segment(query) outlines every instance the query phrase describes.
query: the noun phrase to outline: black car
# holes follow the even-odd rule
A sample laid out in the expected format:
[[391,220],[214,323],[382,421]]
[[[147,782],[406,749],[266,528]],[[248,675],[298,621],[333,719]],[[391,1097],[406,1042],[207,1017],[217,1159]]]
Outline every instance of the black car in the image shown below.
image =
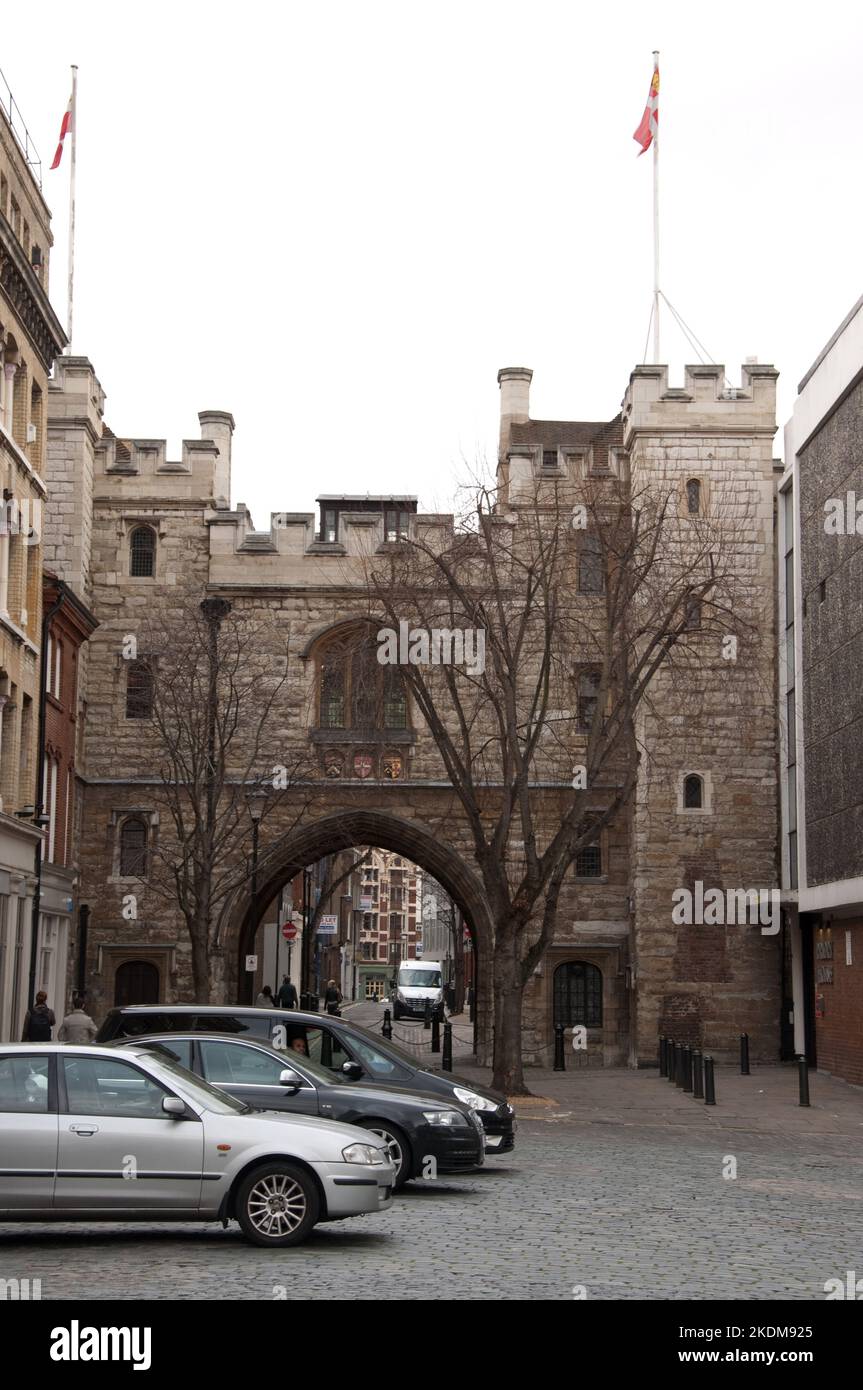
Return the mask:
[[484,1162],[485,1135],[476,1114],[466,1106],[417,1089],[403,1090],[401,1086],[356,1085],[306,1056],[289,1044],[276,1048],[262,1041],[226,1035],[174,1032],[114,1041],[113,1046],[162,1052],[187,1069],[256,1110],[308,1115],[356,1125],[377,1134],[385,1141],[396,1170],[395,1188],[401,1187],[409,1179],[476,1168]]
[[480,1116],[485,1132],[487,1152],[497,1154],[513,1150],[515,1125],[513,1109],[502,1094],[452,1073],[427,1069],[417,1059],[392,1042],[346,1018],[294,1010],[254,1008],[250,1006],[204,1006],[186,1005],[131,1005],[110,1010],[97,1035],[97,1043],[138,1036],[143,1033],[190,1031],[242,1035],[264,1041],[282,1040],[276,1029],[286,1030],[288,1046],[294,1037],[304,1041],[311,1059],[353,1081],[366,1077],[370,1083],[397,1083],[466,1105]]

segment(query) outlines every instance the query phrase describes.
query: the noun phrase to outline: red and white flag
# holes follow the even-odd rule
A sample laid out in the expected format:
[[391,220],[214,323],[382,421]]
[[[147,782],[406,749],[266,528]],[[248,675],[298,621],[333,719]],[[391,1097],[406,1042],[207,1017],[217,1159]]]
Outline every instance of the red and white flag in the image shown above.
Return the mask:
[[657,63],[653,74],[646,106],[640,124],[634,133],[633,137],[641,146],[639,155],[647,151],[658,134],[659,69]]
[[59,141],[53,161],[50,167],[52,171],[60,165],[65,139],[72,127],[73,100],[71,96],[62,120]]

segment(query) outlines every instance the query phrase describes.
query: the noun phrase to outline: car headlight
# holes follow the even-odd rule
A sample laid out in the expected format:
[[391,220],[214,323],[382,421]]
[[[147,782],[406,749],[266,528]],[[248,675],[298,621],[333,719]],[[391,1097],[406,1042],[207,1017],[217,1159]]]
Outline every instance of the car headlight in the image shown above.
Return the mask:
[[361,1143],[356,1143],[349,1146],[342,1151],[342,1157],[346,1162],[367,1165],[382,1165],[385,1161],[385,1151],[375,1146]]
[[459,1087],[454,1087],[454,1094],[457,1099],[474,1110],[492,1112],[498,1110],[498,1104],[492,1100],[467,1089]]
[[441,1111],[423,1112],[425,1119],[429,1125],[449,1127],[459,1127],[466,1126],[470,1123],[467,1118],[462,1112],[454,1110],[439,1110]]

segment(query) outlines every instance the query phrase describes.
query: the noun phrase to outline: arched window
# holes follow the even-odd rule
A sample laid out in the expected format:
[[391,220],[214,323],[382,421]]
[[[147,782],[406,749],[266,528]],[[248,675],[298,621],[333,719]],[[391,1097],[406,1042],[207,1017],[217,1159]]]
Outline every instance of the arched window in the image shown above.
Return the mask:
[[684,784],[683,804],[685,809],[701,809],[703,805],[703,780],[698,774],[690,774],[685,777]]
[[701,481],[695,478],[687,480],[686,487],[687,510],[690,515],[698,515],[701,510]]
[[554,1002],[554,1025],[562,1024],[566,1027],[581,1025],[591,1028],[602,1027],[602,973],[596,966],[585,962],[566,962],[555,969],[553,982]]
[[115,978],[114,1005],[120,1007],[136,1004],[154,1004],[159,1002],[159,990],[160,978],[158,968],[150,962],[133,960],[124,962],[116,969]]
[[382,665],[377,658],[377,644],[370,630],[353,628],[330,639],[323,648],[319,660],[319,727],[323,729],[350,729],[363,732],[406,729],[408,725],[406,692],[401,672],[397,664]]
[[135,660],[127,663],[126,710],[126,719],[147,719],[152,717],[153,707],[153,671],[146,661]]
[[132,817],[123,822],[120,833],[120,854],[119,871],[121,876],[142,878],[146,875],[147,864],[148,828],[144,820],[137,817]]
[[152,528],[148,526],[136,526],[130,534],[130,577],[153,577],[155,572],[156,536]]

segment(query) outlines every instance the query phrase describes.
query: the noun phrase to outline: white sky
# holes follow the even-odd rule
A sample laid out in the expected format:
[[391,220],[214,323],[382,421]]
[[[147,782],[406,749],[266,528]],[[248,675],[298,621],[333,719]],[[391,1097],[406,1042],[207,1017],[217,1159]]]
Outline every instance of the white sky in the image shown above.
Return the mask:
[[[863,10],[849,3],[614,3],[602,8],[557,0],[386,0],[227,4],[153,0],[146,6],[48,0],[37,8],[6,6],[0,61],[44,162],[44,193],[55,214],[51,296],[64,322],[68,156],[55,174],[48,171],[70,88],[69,63],[79,63],[75,351],[89,355],[108,394],[107,422],[122,436],[167,437],[172,458],[182,437],[198,437],[198,409],[230,409],[235,416],[233,500],[247,502],[260,529],[272,510],[311,510],[316,493],[411,491],[426,510],[446,506],[466,462],[496,453],[499,366],[531,366],[533,417],[605,419],[616,413],[632,366],[643,357],[652,291],[651,153],[639,159],[632,135],[646,102],[654,46],[661,50],[662,281],[666,294],[736,384],[746,354],[781,369],[780,422],[788,417],[799,378],[860,294]],[[676,383],[692,354],[666,320],[663,351]]]

